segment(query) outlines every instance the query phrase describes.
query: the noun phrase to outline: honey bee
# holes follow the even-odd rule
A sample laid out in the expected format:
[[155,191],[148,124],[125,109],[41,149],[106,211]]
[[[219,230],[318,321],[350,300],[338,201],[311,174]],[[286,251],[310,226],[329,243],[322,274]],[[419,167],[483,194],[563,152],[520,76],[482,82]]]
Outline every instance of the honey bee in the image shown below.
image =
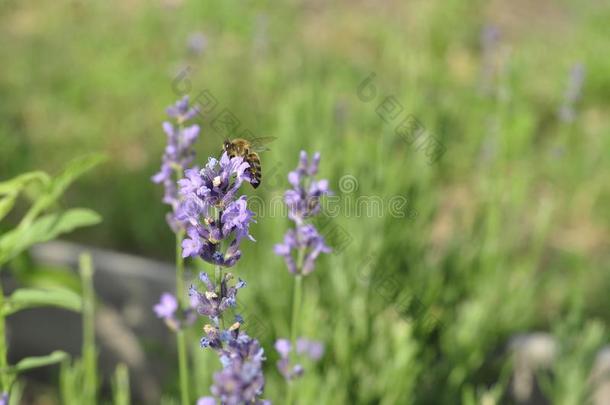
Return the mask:
[[230,158],[237,156],[241,156],[250,166],[248,169],[252,179],[251,184],[255,189],[260,185],[262,177],[262,172],[260,158],[258,153],[268,150],[270,150],[263,145],[276,139],[276,137],[259,137],[255,138],[249,139],[238,138],[231,140],[225,140],[223,144],[223,149]]

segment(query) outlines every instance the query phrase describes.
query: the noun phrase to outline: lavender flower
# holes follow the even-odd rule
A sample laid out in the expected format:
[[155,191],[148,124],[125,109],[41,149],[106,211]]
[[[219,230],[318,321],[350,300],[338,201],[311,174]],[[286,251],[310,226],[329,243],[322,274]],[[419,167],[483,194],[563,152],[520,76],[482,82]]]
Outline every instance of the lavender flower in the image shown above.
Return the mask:
[[212,348],[218,353],[223,369],[214,375],[214,383],[211,389],[212,394],[224,405],[251,403],[259,404],[268,403],[259,399],[264,389],[264,378],[262,370],[262,364],[265,359],[264,351],[257,340],[240,331],[240,323],[236,322],[227,330],[221,330],[218,326],[204,325],[205,336],[201,341],[202,346]]
[[[285,339],[278,339],[275,344],[275,349],[280,354],[280,358],[277,363],[278,370],[287,381],[290,381],[298,378],[302,376],[304,372],[304,368],[301,364],[297,363],[293,365],[291,361],[290,356],[293,351],[293,347],[289,340]],[[320,342],[302,338],[298,338],[296,345],[296,355],[304,355],[312,360],[316,361],[320,359],[324,352],[324,345]]]
[[[296,230],[289,229],[284,237],[284,242],[275,245],[274,250],[275,254],[284,258],[289,271],[294,274],[300,274],[307,275],[313,271],[315,266],[315,261],[320,253],[330,253],[331,249],[326,244],[324,239],[318,232],[314,226],[310,224],[297,225]],[[300,256],[302,263],[296,263]]]
[[320,253],[329,253],[331,250],[313,225],[304,222],[320,212],[320,197],[330,193],[327,180],[315,180],[313,176],[317,174],[320,161],[320,153],[315,153],[310,161],[306,152],[301,151],[297,168],[289,173],[288,179],[293,188],[285,192],[284,200],[289,210],[288,217],[296,223],[296,228],[288,230],[284,237],[284,242],[275,245],[274,252],[279,256],[283,257],[290,272],[294,274],[310,274],[314,269],[315,261]]
[[173,213],[167,214],[167,222],[174,231],[178,231],[182,227],[175,217],[175,213],[180,205],[180,201],[176,184],[176,178],[182,177],[184,171],[191,163],[195,154],[192,148],[194,143],[198,137],[200,129],[199,125],[193,125],[184,127],[183,124],[194,117],[199,111],[195,108],[190,108],[188,96],[186,96],[167,109],[167,114],[176,120],[179,125],[175,125],[167,121],[163,123],[163,128],[167,136],[168,142],[162,160],[161,170],[152,177],[153,182],[159,184],[163,184],[165,190],[163,202],[171,206]]
[[319,360],[323,356],[324,352],[324,344],[321,342],[304,338],[298,338],[296,346],[296,352],[300,355],[304,354],[311,359],[315,361]]
[[189,308],[183,311],[178,316],[179,305],[178,301],[173,294],[165,292],[161,295],[159,303],[154,305],[153,309],[157,317],[163,319],[169,328],[174,331],[184,328],[186,326],[192,325],[196,319],[196,315],[194,309],[197,303],[191,299]]
[[[231,267],[241,258],[240,242],[246,238],[255,241],[249,233],[249,225],[253,221],[253,212],[247,209],[246,197],[242,196],[236,199],[236,194],[244,181],[250,181],[249,173],[245,170],[250,166],[240,157],[229,158],[225,152],[219,161],[211,157],[205,168],[185,170],[185,177],[178,182],[182,199],[176,215],[177,219],[186,224],[188,238],[183,241],[183,257],[200,257],[206,261],[220,266]],[[228,246],[225,251],[221,248],[224,241]]]
[[2,393],[0,397],[0,405],[8,405],[9,403],[9,397],[8,393],[4,392],[6,393]]
[[208,397],[202,397],[198,399],[197,404],[198,405],[216,405],[216,400],[212,397],[206,396]]
[[289,210],[288,217],[298,224],[302,224],[305,220],[319,213],[320,211],[320,198],[324,195],[329,193],[328,184],[328,180],[321,180],[317,181],[313,178],[317,173],[320,160],[320,153],[315,153],[310,162],[305,151],[301,151],[299,162],[297,169],[289,173],[288,179],[293,188],[285,192],[284,200]]
[[573,122],[576,116],[575,108],[575,104],[580,100],[585,77],[585,68],[582,63],[578,63],[571,67],[568,84],[565,94],[563,102],[559,110],[559,118],[564,122]]
[[189,295],[195,304],[196,309],[199,314],[209,317],[216,325],[221,316],[228,308],[236,306],[236,298],[238,290],[246,286],[246,284],[243,280],[239,279],[237,283],[232,287],[229,283],[233,278],[232,273],[225,273],[221,279],[220,286],[216,286],[209,278],[208,274],[203,271],[200,275],[200,279],[204,284],[206,291],[201,293],[192,286],[189,291]]

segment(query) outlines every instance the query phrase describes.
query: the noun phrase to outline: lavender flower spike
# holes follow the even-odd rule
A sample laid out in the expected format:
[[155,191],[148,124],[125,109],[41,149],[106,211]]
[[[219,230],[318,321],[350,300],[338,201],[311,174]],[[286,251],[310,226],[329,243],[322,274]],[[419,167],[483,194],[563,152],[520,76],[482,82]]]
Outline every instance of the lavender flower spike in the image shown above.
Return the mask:
[[284,200],[289,210],[288,217],[298,224],[302,224],[305,220],[321,212],[319,200],[324,195],[329,194],[328,184],[328,180],[315,180],[314,177],[317,173],[320,160],[320,153],[315,153],[310,162],[305,151],[301,151],[299,162],[297,169],[289,173],[288,179],[293,188],[285,192]]
[[249,233],[249,226],[254,220],[252,211],[248,210],[245,196],[237,197],[237,192],[244,181],[250,181],[249,173],[245,171],[250,165],[240,157],[229,158],[224,152],[220,160],[210,158],[206,166],[202,170],[194,169],[186,170],[185,177],[178,182],[180,189],[181,202],[177,210],[176,219],[185,224],[188,238],[183,241],[183,257],[200,257],[210,263],[226,267],[234,266],[241,256],[240,245],[243,239],[255,240]]
[[167,112],[169,116],[177,121],[178,125],[165,121],[163,127],[168,139],[166,148],[162,158],[162,165],[160,171],[151,178],[154,183],[163,184],[165,191],[163,202],[171,206],[173,212],[168,214],[167,221],[171,228],[176,231],[184,226],[176,220],[175,213],[179,207],[180,201],[176,184],[176,180],[182,177],[184,171],[191,163],[194,158],[195,154],[192,148],[194,143],[198,137],[200,129],[199,125],[183,126],[185,122],[191,119],[198,113],[197,109],[189,107],[189,100],[187,95],[174,105],[168,108]]
[[[305,224],[297,226],[296,230],[289,229],[284,237],[284,242],[275,245],[274,252],[278,255],[284,258],[289,271],[294,274],[300,273],[306,275],[312,272],[315,266],[315,261],[320,253],[330,253],[331,249],[326,244],[323,238],[312,224]],[[295,258],[299,251],[303,251],[303,261],[299,270]]]

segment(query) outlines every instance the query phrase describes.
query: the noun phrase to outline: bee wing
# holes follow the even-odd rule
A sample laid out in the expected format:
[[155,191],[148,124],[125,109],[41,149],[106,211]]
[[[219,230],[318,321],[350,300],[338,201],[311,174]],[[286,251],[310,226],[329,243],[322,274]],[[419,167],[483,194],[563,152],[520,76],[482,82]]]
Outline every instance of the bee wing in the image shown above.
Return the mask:
[[256,152],[261,152],[271,150],[263,145],[270,143],[277,139],[277,137],[271,136],[267,137],[256,137],[249,140],[252,146],[252,150]]

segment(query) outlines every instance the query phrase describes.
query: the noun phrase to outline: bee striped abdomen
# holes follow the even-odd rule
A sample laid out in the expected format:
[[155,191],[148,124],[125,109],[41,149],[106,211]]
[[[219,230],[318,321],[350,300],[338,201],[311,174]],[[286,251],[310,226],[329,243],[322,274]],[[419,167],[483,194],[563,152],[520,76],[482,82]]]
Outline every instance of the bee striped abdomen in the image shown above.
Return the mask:
[[262,173],[260,159],[257,153],[252,152],[247,155],[245,160],[249,163],[250,167],[248,169],[251,175],[251,184],[255,189],[260,185],[262,177]]

